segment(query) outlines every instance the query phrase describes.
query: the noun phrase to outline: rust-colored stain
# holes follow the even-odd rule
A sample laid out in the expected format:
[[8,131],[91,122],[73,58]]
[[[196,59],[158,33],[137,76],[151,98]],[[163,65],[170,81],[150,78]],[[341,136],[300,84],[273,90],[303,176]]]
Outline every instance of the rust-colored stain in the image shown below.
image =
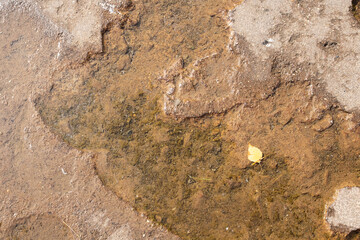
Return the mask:
[[[275,75],[277,84],[272,93],[263,98],[256,98],[246,104],[235,104],[224,111],[199,117],[178,118],[164,113],[164,90],[162,81],[163,72],[179,59],[183,59],[182,74],[195,60],[217,53],[226,58],[231,54],[227,50],[229,31],[225,20],[226,10],[233,6],[234,2],[229,0],[177,1],[164,0],[148,1],[136,4],[130,15],[131,24],[113,24],[104,34],[104,53],[93,55],[79,68],[57,73],[57,80],[51,91],[37,101],[37,107],[45,123],[67,143],[79,149],[104,150],[108,152],[106,162],[95,162],[98,174],[105,186],[156,222],[163,225],[184,239],[327,239],[331,238],[324,224],[323,216],[325,204],[340,184],[360,184],[360,136],[353,115],[342,111],[328,100],[319,97],[312,92],[313,81],[288,81],[289,76]],[[252,165],[247,158],[248,142],[260,147],[265,156],[260,164]],[[197,93],[201,101],[209,96],[200,89]],[[176,79],[180,73],[171,76]],[[212,67],[210,62],[207,69]]]

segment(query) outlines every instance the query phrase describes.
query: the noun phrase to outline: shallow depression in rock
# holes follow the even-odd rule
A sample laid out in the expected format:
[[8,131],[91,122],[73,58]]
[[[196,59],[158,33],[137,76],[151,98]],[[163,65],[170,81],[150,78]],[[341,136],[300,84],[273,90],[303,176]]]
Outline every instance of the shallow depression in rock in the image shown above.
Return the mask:
[[[126,21],[111,25],[104,34],[104,53],[91,56],[81,67],[57,73],[55,82],[49,93],[37,100],[37,107],[45,123],[67,143],[79,149],[89,149],[107,155],[105,160],[94,163],[100,178],[106,186],[141,212],[185,239],[278,239],[331,238],[323,219],[325,204],[332,196],[336,188],[348,184],[359,185],[360,154],[359,135],[354,116],[341,110],[329,100],[325,100],[315,79],[305,79],[299,74],[295,76],[286,73],[290,62],[275,60],[269,78],[269,82],[258,84],[254,82],[246,87],[248,70],[240,59],[252,57],[239,55],[228,50],[230,33],[226,21],[227,9],[234,8],[231,1],[174,2],[165,0],[136,2]],[[221,109],[208,100],[206,93],[210,89],[216,101],[230,90],[233,82],[236,88],[248,92],[247,97],[230,93],[231,104]],[[249,142],[260,148],[266,156],[260,164],[252,166],[246,156],[247,146]],[[175,105],[177,96],[184,106],[164,114],[164,95],[169,95],[170,103]],[[223,66],[234,69],[225,80],[212,69],[219,69],[219,59],[226,59]],[[168,91],[169,84],[187,83],[188,90]],[[222,91],[218,91],[217,84],[223,84]]]

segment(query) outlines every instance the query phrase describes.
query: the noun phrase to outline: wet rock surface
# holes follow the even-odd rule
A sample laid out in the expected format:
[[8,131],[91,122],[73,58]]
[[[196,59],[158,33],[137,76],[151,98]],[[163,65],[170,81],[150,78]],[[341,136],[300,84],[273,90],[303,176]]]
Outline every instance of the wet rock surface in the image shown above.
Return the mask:
[[[283,52],[271,51],[262,63],[244,37],[228,28],[228,12],[222,8],[224,3],[230,11],[235,7],[227,2],[203,1],[190,4],[186,2],[163,1],[134,3],[134,8],[146,11],[136,26],[125,23],[109,26],[103,36],[104,53],[91,55],[82,66],[54,74],[55,81],[51,90],[36,100],[36,106],[44,122],[67,143],[76,148],[102,152],[106,157],[95,160],[96,170],[103,184],[151,219],[185,239],[209,238],[222,239],[278,239],[331,238],[331,234],[324,228],[323,207],[346,173],[346,181],[358,182],[360,139],[356,116],[342,110],[323,88],[320,79],[315,78],[317,70],[306,55],[305,61],[297,61],[289,48]],[[260,164],[252,165],[246,157],[248,142],[261,149],[265,157]],[[261,45],[268,50],[273,42],[269,39]],[[131,61],[123,65],[123,59],[128,57]]]
[[360,39],[358,23],[350,10],[352,2],[349,0],[340,2],[332,0],[314,2],[310,1],[293,2],[285,0],[275,1],[244,1],[224,17],[229,23],[231,33],[227,49],[196,60],[190,66],[165,80],[173,85],[171,94],[164,93],[164,110],[167,114],[171,114],[179,117],[197,117],[209,113],[217,113],[224,112],[236,105],[247,104],[256,98],[267,98],[279,84],[277,77],[280,75],[288,81],[317,81],[326,86],[326,90],[335,97],[343,105],[346,110],[353,110],[359,108],[360,85],[358,68],[360,48],[358,44]]
[[334,202],[328,207],[326,215],[326,220],[330,226],[333,231],[342,232],[347,234],[353,231],[360,229],[360,187],[346,187],[337,191]]
[[[155,227],[102,185],[94,170],[93,160],[101,156],[79,151],[67,145],[45,126],[34,107],[34,100],[38,95],[51,88],[51,76],[54,71],[62,69],[63,65],[69,65],[67,59],[71,59],[76,52],[72,43],[65,40],[68,36],[63,36],[64,29],[51,22],[33,1],[0,1],[0,8],[0,78],[0,196],[0,239],[105,239],[110,236],[121,236],[125,239],[179,239],[165,230]],[[65,18],[60,21],[70,20],[72,25],[81,24],[75,16]],[[63,1],[65,5],[78,5],[73,1]],[[97,42],[93,38],[89,41],[96,46]],[[83,55],[87,54],[86,44]],[[74,60],[80,59],[78,55]],[[56,18],[58,14],[51,16]],[[46,1],[41,2],[46,5]]]
[[[34,215],[24,218],[16,220],[13,224],[7,231],[5,235],[5,239],[22,239],[26,240],[35,239],[42,240],[51,239],[68,240],[73,239],[73,234],[69,228],[62,220],[50,214],[43,214],[41,215]],[[48,233],[45,236],[44,232]]]
[[331,115],[327,115],[325,116],[320,120],[312,126],[312,130],[313,129],[316,131],[320,132],[325,130],[329,128],[333,125],[334,122],[332,117]]
[[302,79],[319,79],[326,85],[326,90],[334,96],[348,110],[353,110],[359,108],[360,96],[359,66],[360,42],[359,24],[354,17],[351,11],[353,1],[349,0],[343,1],[330,0],[320,1],[289,1],[285,0],[273,1],[254,1],[246,0],[236,7],[230,16],[232,30],[239,35],[239,45],[248,46],[246,51],[250,51],[254,59],[250,62],[257,68],[255,79],[265,79],[269,76],[274,57],[278,58],[284,56],[290,60],[292,66],[302,66],[298,68],[290,68],[288,73],[296,77],[302,75]]
[[[355,113],[343,110],[324,88],[325,73],[335,73],[332,55],[347,43],[357,38],[355,25],[349,26],[350,35],[343,39],[337,35],[346,28],[340,24],[353,22],[343,2],[327,1],[242,1],[241,5],[228,0],[184,1],[109,1],[96,4],[111,21],[102,31],[101,53],[89,53],[80,63],[61,68],[50,68],[59,60],[59,39],[45,41],[41,33],[35,42],[43,45],[29,45],[34,35],[24,35],[20,27],[32,29],[31,17],[18,22],[30,23],[16,26],[21,30],[13,36],[9,26],[0,35],[5,50],[0,55],[6,64],[0,70],[7,76],[0,90],[1,113],[0,140],[5,146],[0,153],[4,163],[0,169],[4,188],[1,208],[1,231],[8,229],[18,220],[52,211],[57,219],[61,219],[83,238],[138,239],[177,239],[174,235],[151,225],[157,223],[184,239],[342,239],[342,235],[333,235],[325,228],[323,219],[324,207],[339,185],[349,181],[359,186],[360,156],[359,121]],[[261,163],[252,166],[246,155],[248,142],[260,148],[265,155]],[[250,25],[239,25],[239,20],[245,21],[254,16],[265,27],[262,31]],[[322,37],[328,36],[328,19],[337,27],[335,40],[326,42]],[[342,74],[347,81],[343,85],[355,90],[353,81]],[[58,23],[70,31],[76,24]],[[345,67],[357,58],[343,58]],[[67,56],[67,52],[60,43],[60,56]],[[60,7],[55,16],[59,17],[66,10]],[[317,27],[324,31],[314,38]],[[69,1],[63,5],[73,9]],[[358,97],[349,93],[349,100]],[[56,2],[44,1],[45,6]],[[129,205],[141,213],[137,215]],[[130,204],[125,205],[118,197]],[[141,217],[146,215],[152,222]],[[57,30],[50,36],[57,36]],[[330,67],[324,70],[324,63]]]
[[182,118],[193,117],[200,117],[207,114],[214,114],[223,113],[240,104],[248,104],[256,98],[264,98],[270,95],[278,82],[276,80],[264,82],[258,82],[250,80],[250,70],[243,71],[243,64],[238,56],[225,53],[216,53],[197,60],[186,69],[180,69],[174,74],[167,73],[175,71],[171,68],[165,72],[165,75],[160,77],[167,90],[164,95],[163,109],[166,114]]

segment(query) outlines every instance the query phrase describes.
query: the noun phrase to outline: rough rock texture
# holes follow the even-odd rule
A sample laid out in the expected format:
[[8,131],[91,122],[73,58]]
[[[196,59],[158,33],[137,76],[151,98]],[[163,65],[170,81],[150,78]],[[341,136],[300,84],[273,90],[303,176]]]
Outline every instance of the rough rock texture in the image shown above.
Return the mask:
[[[121,10],[132,6],[128,1],[34,1],[5,1],[0,2],[0,61],[0,183],[0,232],[16,233],[16,223],[25,219],[39,219],[46,211],[51,215],[55,225],[68,228],[73,236],[89,239],[177,239],[172,235],[152,225],[103,187],[94,170],[93,161],[100,161],[106,157],[76,150],[59,140],[41,120],[34,107],[33,101],[40,92],[50,89],[51,74],[59,64],[59,60],[79,53],[79,58],[88,51],[101,51],[101,8],[110,14],[121,15]],[[308,113],[302,122],[317,122],[316,131],[326,131],[336,120],[323,115],[332,106],[314,96],[312,83],[306,85],[308,95],[294,87],[293,94],[286,89],[276,93],[296,99],[298,103],[280,101],[272,116],[289,134],[282,138],[276,132],[268,135],[258,130],[269,122],[265,117],[255,122],[253,118],[263,112],[271,111],[274,104],[263,101],[261,108],[251,108],[251,99],[263,99],[272,94],[278,85],[277,74],[286,75],[286,80],[323,80],[329,92],[335,95],[346,109],[357,109],[359,101],[358,66],[358,26],[349,11],[350,1],[284,1],[280,0],[266,1],[246,0],[233,12],[232,25],[234,30],[231,34],[228,52],[217,51],[192,63],[185,68],[180,60],[161,77],[165,87],[165,112],[184,117],[193,117],[215,112],[224,112],[236,105],[244,104],[233,115],[233,131],[248,129],[232,139],[234,143],[253,141],[265,151],[270,152],[268,144],[277,144],[280,153],[286,156],[297,156],[288,164],[305,177],[310,176],[322,167],[313,156],[312,141],[306,141],[294,130],[288,130],[297,110]],[[241,24],[247,28],[237,28],[242,17],[241,10],[257,19]],[[349,119],[346,128],[353,132],[358,123],[350,121],[351,117],[345,114],[342,118]],[[118,69],[127,69],[129,58],[118,61]],[[257,33],[258,27],[251,25],[258,21],[268,27]],[[302,189],[302,194],[311,192],[317,195],[317,190]],[[244,152],[240,145],[233,152]],[[234,165],[239,163],[237,157],[234,153]],[[248,123],[256,123],[249,127],[241,126]],[[203,194],[199,193],[194,198],[201,199]],[[271,121],[269,129],[273,129],[274,125]],[[299,146],[296,150],[287,146]],[[359,144],[356,137],[353,144]],[[273,140],[284,139],[278,143]],[[139,21],[135,17],[133,24]],[[48,232],[40,232],[47,236]]]
[[352,231],[360,229],[360,187],[346,187],[339,190],[335,199],[334,203],[331,204],[327,210],[326,216],[326,220],[329,224],[332,230],[340,232],[348,233]]
[[348,110],[359,108],[360,104],[360,69],[359,65],[360,55],[360,39],[359,24],[351,13],[351,0],[342,1],[332,0],[314,1],[258,0],[245,0],[230,15],[232,29],[239,37],[239,44],[249,46],[249,51],[253,52],[254,60],[251,64],[255,65],[260,74],[255,74],[257,79],[263,79],[270,74],[270,68],[272,64],[274,54],[290,59],[292,65],[299,65],[306,66],[292,73],[295,77],[300,74],[309,74],[303,79],[321,79],[326,85],[326,90],[337,98],[340,103]]
[[160,79],[165,80],[164,101],[164,109],[165,113],[181,117],[197,117],[205,114],[224,112],[236,105],[243,104],[248,104],[256,98],[265,98],[272,94],[279,84],[277,77],[285,77],[289,81],[316,81],[326,85],[326,90],[339,101],[347,111],[358,109],[360,105],[360,54],[360,42],[359,25],[350,10],[351,0],[342,1],[330,0],[317,1],[259,0],[245,0],[227,15],[227,19],[231,28],[229,40],[228,51],[218,52],[195,61],[185,69],[180,68],[175,74],[174,68],[170,68]]
[[[69,55],[74,58],[81,59],[88,51],[97,52],[102,50],[101,30],[103,22],[102,17],[103,9],[99,6],[100,0],[84,1],[61,1],[47,0],[43,1],[31,0],[27,0],[21,1],[14,0],[10,1],[5,1],[0,5],[0,9],[4,18],[15,9],[24,13],[30,11],[33,16],[36,16],[37,20],[48,27],[43,34],[46,36],[51,36],[59,41],[56,46],[58,51],[56,57],[60,59],[65,55]],[[34,31],[38,31],[35,27]]]
[[108,23],[108,19],[104,18],[104,14],[109,14],[118,17],[123,17],[122,10],[126,10],[133,5],[130,0],[93,0],[89,1],[81,0],[72,1],[66,0],[45,0],[41,1],[37,0],[25,0],[21,1],[15,0],[5,0],[0,3],[0,11],[1,9],[4,17],[15,8],[21,11],[29,9],[32,15],[36,16],[41,23],[51,26],[51,30],[47,29],[44,34],[47,36],[52,36],[58,40],[58,47],[57,58],[60,58],[64,55],[69,56],[76,60],[81,60],[89,52],[102,52],[102,28]]
[[[0,134],[0,239],[18,237],[25,239],[32,236],[36,239],[48,239],[57,234],[56,239],[76,238],[87,239],[142,239],[178,239],[165,231],[155,227],[147,220],[105,188],[95,173],[93,160],[102,156],[86,152],[82,152],[72,148],[62,142],[44,125],[36,111],[33,102],[37,95],[49,88],[51,84],[51,73],[61,65],[59,59],[69,51],[62,43],[62,35],[66,26],[73,30],[69,32],[73,37],[76,45],[82,43],[86,54],[86,43],[97,44],[96,34],[82,35],[81,31],[87,31],[88,27],[94,32],[99,23],[82,28],[84,20],[88,24],[89,14],[82,15],[81,10],[79,18],[73,15],[68,18],[66,14],[61,18],[50,7],[43,11],[34,3],[17,1],[1,1],[0,9]],[[52,216],[54,228],[42,228],[44,212]],[[80,4],[72,1],[63,1],[64,6]],[[54,23],[51,18],[59,20],[59,24],[64,23],[63,28]],[[41,4],[55,4],[59,1],[42,1]],[[27,235],[22,235],[26,229],[34,229]],[[64,24],[67,20],[71,22],[70,26]],[[73,47],[71,41],[68,47]]]
[[43,12],[44,16],[52,21],[57,26],[61,27],[67,35],[68,39],[79,49],[87,48],[88,50],[97,51],[101,51],[102,44],[101,43],[101,9],[98,7],[100,0],[82,0],[72,1],[47,0],[43,1],[34,1],[34,5],[39,7],[40,11]]
[[312,129],[319,132],[323,131],[329,128],[333,125],[334,122],[332,117],[330,116],[332,115],[326,115],[326,116],[312,126]]
[[202,58],[194,62],[188,69],[184,70],[178,62],[168,69],[160,79],[165,83],[164,98],[164,113],[174,115],[180,117],[198,117],[210,113],[219,113],[227,111],[236,105],[246,103],[257,97],[262,98],[268,96],[276,85],[276,81],[267,81],[265,87],[260,89],[260,95],[258,92],[261,81],[257,82],[251,82],[248,80],[253,69],[244,71],[242,65],[241,60],[233,55],[222,55],[215,52],[213,55]]

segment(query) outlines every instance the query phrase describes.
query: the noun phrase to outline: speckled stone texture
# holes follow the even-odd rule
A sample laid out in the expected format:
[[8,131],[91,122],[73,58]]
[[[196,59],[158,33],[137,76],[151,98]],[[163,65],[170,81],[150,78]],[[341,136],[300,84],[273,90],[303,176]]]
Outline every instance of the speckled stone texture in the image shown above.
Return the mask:
[[337,194],[336,198],[333,204],[331,204],[327,210],[326,216],[326,220],[329,224],[332,230],[339,232],[349,233],[349,232],[360,229],[360,187],[346,187],[339,190]]

